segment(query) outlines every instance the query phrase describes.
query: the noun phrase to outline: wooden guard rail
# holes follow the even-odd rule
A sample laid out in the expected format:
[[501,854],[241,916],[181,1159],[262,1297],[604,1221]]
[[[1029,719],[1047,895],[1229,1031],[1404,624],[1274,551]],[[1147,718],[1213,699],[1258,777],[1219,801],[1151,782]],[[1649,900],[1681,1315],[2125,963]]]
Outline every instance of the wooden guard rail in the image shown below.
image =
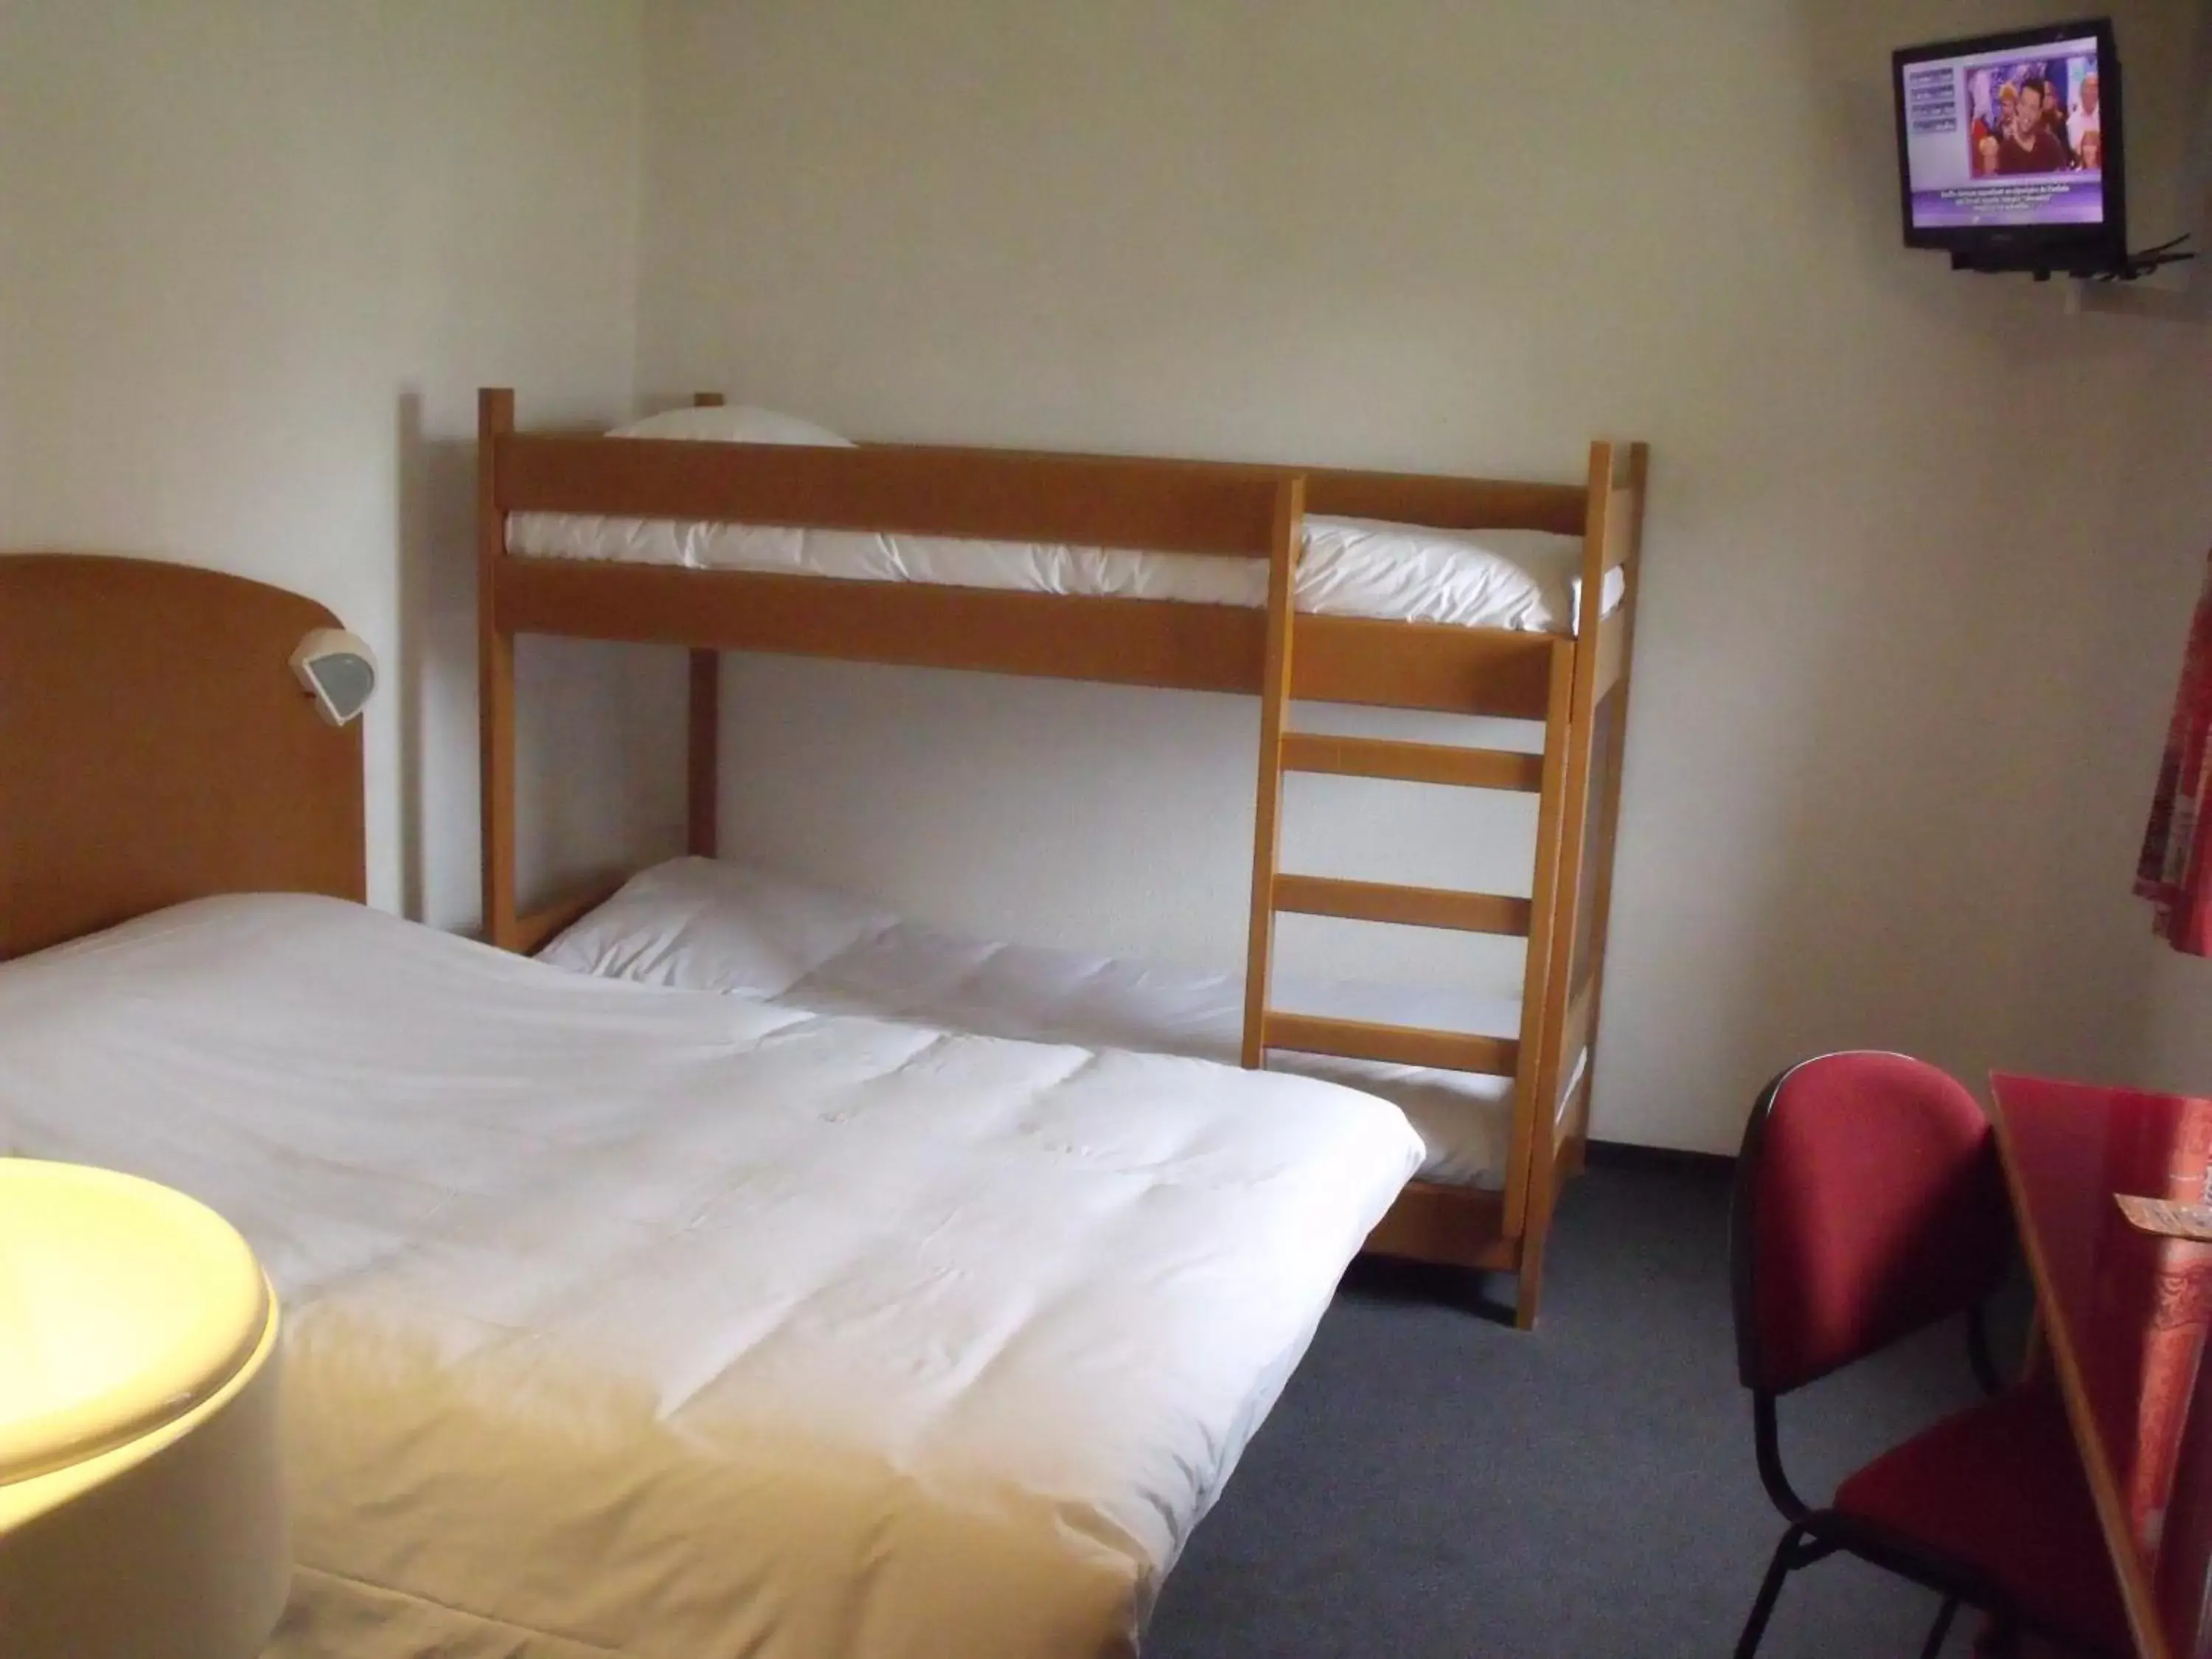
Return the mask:
[[667,441],[648,442],[508,434],[497,441],[501,501],[507,511],[761,524],[1262,558],[1268,556],[1279,493],[1291,475],[1264,467],[1164,468],[1146,461],[884,446],[843,449]]

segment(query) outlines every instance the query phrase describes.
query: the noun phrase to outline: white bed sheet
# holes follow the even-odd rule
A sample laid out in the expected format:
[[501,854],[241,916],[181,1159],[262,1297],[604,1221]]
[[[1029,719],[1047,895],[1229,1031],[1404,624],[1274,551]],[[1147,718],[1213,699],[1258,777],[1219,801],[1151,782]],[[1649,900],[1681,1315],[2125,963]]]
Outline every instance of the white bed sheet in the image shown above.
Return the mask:
[[106,1164],[194,1193],[241,1226],[280,1288],[300,1583],[275,1654],[527,1659],[1125,1655],[1133,1651],[1158,1583],[1295,1364],[1344,1265],[1419,1159],[1418,1141],[1394,1108],[1352,1091],[1186,1060],[1000,1041],[571,975],[331,900],[264,896],[204,901],[0,969],[0,1152]]
[[[854,580],[922,583],[1056,594],[1264,607],[1268,573],[1265,560],[966,539],[686,521],[518,513],[507,520],[507,550],[523,556],[802,574]],[[1579,600],[1581,539],[1537,532],[1504,530],[1460,533],[1369,520],[1308,516],[1293,597],[1300,612],[1554,633],[1571,631]],[[1625,574],[1616,568],[1607,575],[1605,607],[1608,614],[1625,593]]]
[[[549,945],[538,960],[581,972],[691,989],[733,992],[811,1011],[900,1018],[998,1036],[1188,1055],[1237,1065],[1243,1024],[1243,978],[1155,963],[981,940],[935,929],[848,895],[741,863],[683,858],[647,870]],[[1458,1185],[1501,1186],[1511,1138],[1513,1079],[1282,1051],[1270,1065],[1378,1094],[1401,1109],[1424,1141],[1423,1176]],[[1278,975],[1277,1006],[1379,1022],[1518,1036],[1519,1000],[1358,984],[1309,982]]]

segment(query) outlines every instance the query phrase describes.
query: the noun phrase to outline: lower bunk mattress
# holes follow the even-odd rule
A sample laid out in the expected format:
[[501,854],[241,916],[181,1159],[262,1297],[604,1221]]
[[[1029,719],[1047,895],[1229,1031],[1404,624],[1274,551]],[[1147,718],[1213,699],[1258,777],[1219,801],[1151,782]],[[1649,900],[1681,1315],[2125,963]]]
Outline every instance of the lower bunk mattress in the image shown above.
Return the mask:
[[298,1587],[272,1655],[476,1659],[835,1659],[838,1656],[1038,1659],[1133,1653],[1158,1584],[1299,1359],[1342,1269],[1419,1160],[1419,1141],[1395,1108],[1353,1091],[1184,1060],[1010,1041],[576,975],[329,899],[264,896],[200,901],[0,968],[0,1152],[115,1166],[193,1194],[240,1226],[279,1290]]
[[[1188,1056],[1237,1064],[1244,1008],[1243,978],[1169,965],[978,939],[933,928],[850,895],[740,863],[684,857],[647,870],[553,941],[538,959],[585,973],[653,984],[736,994],[806,1011],[902,1019],[1002,1037]],[[1423,1139],[1422,1177],[1459,1186],[1501,1187],[1512,1137],[1513,1079],[1337,1057],[1283,1053],[1271,1061],[1282,1069],[1378,1094],[1401,1108]],[[1277,975],[1277,1006],[1382,1023],[1518,1036],[1519,1000],[1352,984],[1309,984]],[[1587,1058],[1571,1062],[1569,1087]]]

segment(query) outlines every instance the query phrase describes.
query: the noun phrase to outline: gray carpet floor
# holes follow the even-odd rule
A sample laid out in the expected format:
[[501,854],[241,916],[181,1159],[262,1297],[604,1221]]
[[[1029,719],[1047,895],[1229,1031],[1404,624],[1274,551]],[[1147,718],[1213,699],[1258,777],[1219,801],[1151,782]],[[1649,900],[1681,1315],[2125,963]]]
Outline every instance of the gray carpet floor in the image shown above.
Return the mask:
[[[1468,1287],[1454,1277],[1358,1264],[1326,1317],[1308,1357],[1168,1583],[1146,1648],[1146,1659],[1455,1659],[1482,1656],[1708,1658],[1729,1653],[1782,1524],[1755,1478],[1747,1398],[1735,1382],[1728,1293],[1725,1177],[1711,1169],[1596,1167],[1571,1187],[1557,1222],[1543,1320],[1527,1335],[1468,1310]],[[1974,1395],[1960,1330],[1944,1328],[1790,1397],[1781,1408],[1785,1463],[1800,1491],[1818,1502],[1838,1475]],[[1773,1659],[1916,1654],[1936,1608],[1931,1594],[1838,1557],[1792,1577],[1761,1652]],[[1998,1323],[1999,1353],[2014,1352],[2024,1322],[2016,1297]],[[1945,1652],[1964,1655],[1972,1644],[1963,1619]]]

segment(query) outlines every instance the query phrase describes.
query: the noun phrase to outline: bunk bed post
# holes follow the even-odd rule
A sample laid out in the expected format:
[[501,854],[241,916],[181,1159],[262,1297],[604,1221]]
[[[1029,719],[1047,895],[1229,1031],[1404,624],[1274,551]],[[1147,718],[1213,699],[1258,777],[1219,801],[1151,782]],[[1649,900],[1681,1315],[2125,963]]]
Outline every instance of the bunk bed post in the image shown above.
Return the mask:
[[1266,645],[1260,691],[1261,708],[1255,827],[1255,842],[1241,1064],[1247,1069],[1259,1069],[1265,1059],[1265,1028],[1269,1006],[1282,785],[1283,738],[1291,683],[1295,578],[1301,539],[1305,485],[1303,475],[1285,477],[1277,488],[1271,538]]
[[[721,653],[715,648],[692,648],[689,653],[687,731],[687,852],[696,857],[714,858],[719,854],[719,773]],[[697,392],[691,398],[694,408],[723,407],[726,398],[720,392]]]
[[687,740],[687,823],[686,851],[695,857],[714,858],[719,852],[718,796],[720,659],[719,651],[700,648],[689,652]]
[[1568,1069],[1595,1036],[1595,933],[1584,932],[1584,898],[1593,874],[1592,783],[1597,754],[1596,714],[1605,691],[1625,677],[1625,616],[1616,622],[1603,605],[1605,576],[1622,557],[1634,517],[1630,454],[1602,441],[1591,445],[1581,590],[1571,652],[1572,678],[1565,731],[1564,787],[1557,837],[1557,873],[1540,1025],[1540,1042],[1534,1097],[1516,1115],[1516,1132],[1524,1121],[1530,1130],[1516,1311],[1516,1327],[1531,1328],[1540,1309],[1543,1260],[1559,1182],[1571,1161],[1562,1157],[1563,1100]]
[[503,625],[499,601],[500,568],[505,553],[505,518],[499,468],[501,439],[514,431],[514,394],[509,388],[483,388],[478,398],[477,559],[483,926],[485,939],[500,949],[518,949],[516,845],[514,635]]
[[1527,939],[1519,1042],[1515,1073],[1514,1111],[1504,1194],[1504,1234],[1516,1242],[1517,1324],[1525,1330],[1534,1321],[1541,1250],[1529,1251],[1529,1234],[1540,1226],[1531,1193],[1543,1166],[1538,1153],[1550,1120],[1542,1105],[1549,981],[1555,963],[1554,930],[1563,881],[1562,854],[1570,744],[1565,737],[1569,726],[1577,652],[1571,641],[1559,640],[1551,647],[1529,929]]
[[[1625,487],[1625,521],[1612,526],[1626,585],[1616,617],[1620,637],[1617,677],[1610,688],[1601,688],[1598,702],[1604,713],[1595,762],[1595,797],[1589,856],[1592,871],[1589,931],[1589,1037],[1593,1045],[1600,1030],[1632,675],[1636,610],[1639,598],[1641,543],[1649,467],[1649,445],[1638,441],[1627,448]],[[1595,1069],[1594,1052],[1577,1091],[1573,1122],[1564,1160],[1567,1173],[1579,1173],[1584,1161]]]

